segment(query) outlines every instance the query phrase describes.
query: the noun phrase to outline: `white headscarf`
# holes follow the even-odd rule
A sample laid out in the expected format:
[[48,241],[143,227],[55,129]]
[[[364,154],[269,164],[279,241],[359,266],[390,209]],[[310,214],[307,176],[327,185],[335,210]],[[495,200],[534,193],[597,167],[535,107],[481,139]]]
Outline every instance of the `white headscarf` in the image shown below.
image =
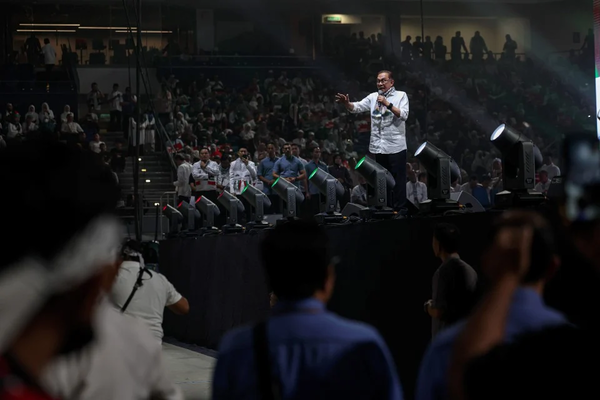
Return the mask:
[[83,231],[77,234],[54,259],[48,262],[28,255],[2,271],[0,275],[0,347],[0,353],[4,352],[7,347],[43,306],[48,299],[54,295],[63,293],[84,282],[108,264],[113,263],[118,259],[120,240],[122,236],[122,225],[114,217],[102,216],[90,222]]

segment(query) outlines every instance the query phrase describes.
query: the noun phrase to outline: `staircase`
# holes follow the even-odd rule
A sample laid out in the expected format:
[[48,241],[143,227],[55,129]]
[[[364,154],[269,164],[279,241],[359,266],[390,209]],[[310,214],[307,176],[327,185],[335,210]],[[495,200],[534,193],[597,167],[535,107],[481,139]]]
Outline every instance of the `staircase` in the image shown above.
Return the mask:
[[[145,202],[144,206],[154,209],[154,204],[160,202],[161,195],[165,192],[174,191],[173,180],[174,180],[171,172],[172,168],[166,155],[162,152],[157,152],[151,153],[146,150],[145,155],[141,155],[139,165],[140,170],[139,175],[139,192]],[[122,198],[126,199],[128,195],[133,194],[134,181],[133,174],[133,157],[128,157],[125,170],[123,173],[118,174],[122,193]],[[106,133],[101,133],[101,140],[105,142],[109,151],[113,148],[118,140],[123,138],[122,132],[108,132]]]

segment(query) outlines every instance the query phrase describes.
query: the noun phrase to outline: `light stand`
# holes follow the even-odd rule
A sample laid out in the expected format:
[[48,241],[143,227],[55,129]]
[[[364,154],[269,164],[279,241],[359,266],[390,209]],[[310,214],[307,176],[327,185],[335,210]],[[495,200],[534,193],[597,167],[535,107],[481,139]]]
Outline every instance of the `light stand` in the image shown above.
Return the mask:
[[182,230],[188,235],[196,235],[195,231],[200,228],[201,224],[201,216],[198,210],[189,203],[185,201],[179,203],[177,208],[181,213],[183,217],[182,224]]
[[222,228],[223,233],[229,234],[230,233],[239,233],[244,231],[244,229],[238,222],[238,214],[243,214],[245,211],[244,205],[242,203],[237,197],[230,193],[224,190],[218,197],[217,199],[224,207],[227,211],[227,220],[226,224]]
[[325,196],[325,211],[314,216],[317,222],[322,224],[331,223],[339,223],[345,221],[346,217],[336,211],[338,199],[343,197],[345,191],[344,188],[336,178],[323,170],[317,167],[311,174],[309,177],[310,182]]
[[203,219],[203,225],[199,232],[203,236],[217,234],[221,232],[214,224],[215,217],[220,215],[220,210],[214,203],[204,196],[200,196],[196,201],[195,205],[197,209],[200,213]]
[[459,210],[460,206],[458,202],[450,198],[451,189],[451,182],[457,179],[460,175],[460,170],[458,166],[450,156],[429,142],[425,142],[415,151],[415,156],[426,169],[428,176],[428,200],[417,205],[420,213],[442,213],[452,210]]
[[271,225],[264,220],[264,209],[271,207],[271,201],[264,193],[255,187],[249,184],[244,187],[240,195],[251,205],[251,220],[247,224],[248,230],[269,228]]
[[282,199],[284,204],[283,213],[283,221],[297,218],[297,206],[304,201],[304,196],[296,186],[285,179],[280,178],[279,176],[271,186],[274,192]]
[[371,211],[371,217],[380,219],[393,218],[398,214],[392,210],[388,205],[388,189],[393,189],[396,183],[395,180],[389,171],[383,167],[370,157],[365,156],[356,164],[355,169],[360,175],[364,177],[368,185],[374,189],[374,194],[368,195],[367,202]]
[[179,226],[183,219],[182,213],[168,203],[165,207],[164,205],[162,212],[168,218],[169,222],[169,231],[168,236],[171,237],[176,236],[180,230]]
[[492,134],[490,140],[498,149],[502,154],[502,175],[504,191],[496,194],[495,201],[495,208],[508,208],[514,206],[533,206],[541,204],[545,201],[545,196],[541,193],[533,191],[535,183],[535,172],[542,164],[542,159],[540,151],[529,138],[519,132],[502,123]]

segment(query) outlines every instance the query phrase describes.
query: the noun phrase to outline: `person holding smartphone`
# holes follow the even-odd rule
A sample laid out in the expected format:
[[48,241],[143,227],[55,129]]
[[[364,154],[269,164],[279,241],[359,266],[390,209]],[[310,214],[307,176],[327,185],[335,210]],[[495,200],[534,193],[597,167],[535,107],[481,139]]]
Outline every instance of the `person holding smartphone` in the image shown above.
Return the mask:
[[229,171],[229,185],[230,193],[237,195],[240,195],[245,186],[250,184],[257,179],[257,175],[255,163],[249,160],[248,150],[243,147],[238,150],[238,158],[231,163]]

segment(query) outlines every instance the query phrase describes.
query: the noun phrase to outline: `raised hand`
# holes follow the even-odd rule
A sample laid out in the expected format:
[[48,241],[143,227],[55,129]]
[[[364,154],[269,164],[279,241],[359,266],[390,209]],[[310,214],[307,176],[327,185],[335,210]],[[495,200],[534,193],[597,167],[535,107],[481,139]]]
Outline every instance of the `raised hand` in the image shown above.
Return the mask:
[[346,95],[342,94],[338,93],[337,95],[336,93],[336,102],[342,104],[346,105],[350,103],[349,96],[347,93]]

